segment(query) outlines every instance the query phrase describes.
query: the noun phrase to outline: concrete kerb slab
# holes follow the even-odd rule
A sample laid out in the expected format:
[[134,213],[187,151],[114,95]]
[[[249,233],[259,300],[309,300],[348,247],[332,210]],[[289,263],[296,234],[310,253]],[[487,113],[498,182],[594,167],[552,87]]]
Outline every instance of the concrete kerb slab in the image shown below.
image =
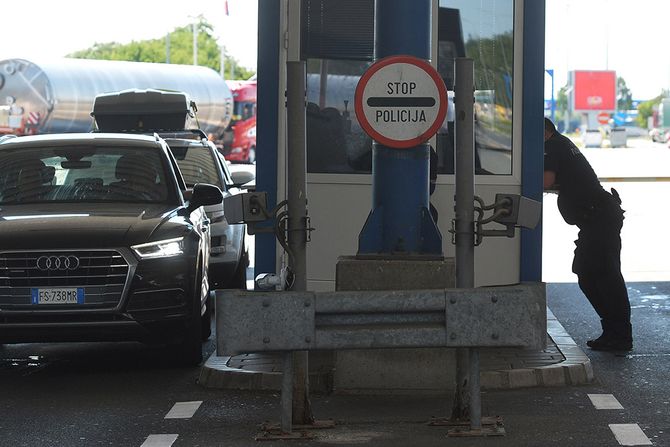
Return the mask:
[[[590,360],[565,330],[550,310],[547,307],[547,321],[548,349],[543,351],[535,351],[516,349],[497,350],[489,349],[481,351],[482,365],[480,382],[482,390],[492,390],[547,386],[561,386],[587,384],[593,381],[594,375]],[[281,387],[281,360],[279,355],[265,354],[249,354],[244,356],[220,357],[213,353],[201,368],[198,383],[208,388],[246,390],[264,390],[279,391]],[[332,384],[332,375],[326,371],[310,371],[310,383],[314,391],[327,392]]]

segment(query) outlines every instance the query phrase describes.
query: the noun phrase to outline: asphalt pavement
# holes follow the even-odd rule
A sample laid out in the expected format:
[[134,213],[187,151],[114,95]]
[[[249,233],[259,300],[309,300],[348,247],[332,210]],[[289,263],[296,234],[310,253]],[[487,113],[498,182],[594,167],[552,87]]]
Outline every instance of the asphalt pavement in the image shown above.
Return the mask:
[[[488,438],[449,438],[449,427],[428,425],[432,417],[448,417],[454,396],[450,393],[411,395],[311,395],[312,412],[317,420],[334,420],[334,428],[310,431],[314,439],[294,441],[262,441],[261,446],[325,446],[329,445],[387,447],[415,446],[576,447],[611,447],[621,445],[670,446],[670,394],[666,385],[670,380],[670,349],[666,340],[670,326],[670,283],[629,283],[635,331],[635,350],[626,355],[589,351],[584,342],[598,332],[598,319],[574,283],[549,283],[549,306],[581,349],[591,358],[595,381],[581,385],[539,386],[500,390],[484,390],[482,397],[483,416],[500,416],[506,435]],[[181,368],[168,364],[164,349],[132,344],[86,344],[26,345],[5,346],[0,357],[0,426],[2,445],[39,447],[46,446],[215,446],[252,447],[264,421],[278,422],[281,402],[277,391],[242,391],[206,388],[197,383],[200,368]],[[618,441],[614,430],[630,435],[640,433],[645,437],[628,444]],[[617,408],[602,407],[599,402],[617,402]],[[211,341],[205,347],[209,354],[214,349]]]
[[[670,154],[670,148],[656,146],[632,149],[585,150],[589,160],[604,160],[605,151],[616,151],[612,167],[593,162],[599,175],[610,178],[623,197],[627,216],[624,224],[622,261],[632,305],[635,347],[630,354],[617,354],[589,351],[584,342],[600,333],[597,317],[575,283],[576,279],[569,270],[575,229],[562,222],[549,198],[545,204],[543,277],[548,283],[548,306],[577,348],[589,358],[594,380],[576,385],[569,383],[501,389],[485,389],[482,394],[483,416],[500,416],[506,435],[488,438],[461,438],[448,436],[449,427],[428,425],[431,418],[449,415],[454,395],[447,393],[412,395],[311,395],[312,411],[317,420],[334,420],[334,428],[313,431],[314,440],[262,441],[266,446],[301,446],[330,445],[388,447],[402,446],[593,447],[627,445],[670,446],[670,348],[667,335],[670,330],[670,268],[666,260],[670,247],[664,230],[668,212],[663,198],[670,194],[669,183],[661,181],[628,182],[614,175],[619,165],[640,163],[662,173]],[[130,343],[30,344],[0,346],[0,445],[25,446],[115,446],[172,447],[219,446],[244,447],[260,444],[255,439],[265,421],[278,422],[280,397],[274,390],[245,391],[203,387],[199,382],[202,369],[177,367],[168,362],[166,349]],[[214,353],[214,335],[203,347],[207,355]]]

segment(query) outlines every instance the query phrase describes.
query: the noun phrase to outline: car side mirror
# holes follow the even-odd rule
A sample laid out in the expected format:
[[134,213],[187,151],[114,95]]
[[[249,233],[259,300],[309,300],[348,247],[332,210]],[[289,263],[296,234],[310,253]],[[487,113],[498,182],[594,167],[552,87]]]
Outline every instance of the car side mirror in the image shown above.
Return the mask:
[[191,212],[201,206],[213,205],[221,203],[223,199],[223,195],[220,189],[214,185],[203,183],[197,183],[193,188],[188,207],[188,211]]
[[234,186],[239,187],[245,184],[254,180],[255,178],[255,174],[251,172],[243,170],[235,171],[230,172],[232,181]]

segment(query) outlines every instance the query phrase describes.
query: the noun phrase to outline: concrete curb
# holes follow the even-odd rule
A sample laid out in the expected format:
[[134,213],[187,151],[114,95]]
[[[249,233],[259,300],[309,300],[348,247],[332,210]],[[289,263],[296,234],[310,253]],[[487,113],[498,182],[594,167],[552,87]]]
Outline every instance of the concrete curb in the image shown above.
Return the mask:
[[540,366],[529,368],[486,371],[482,371],[480,380],[482,389],[509,389],[530,387],[578,385],[590,383],[595,378],[590,360],[582,350],[571,337],[549,309],[547,307],[547,332],[565,359],[561,362],[545,366]]
[[[594,376],[590,360],[570,336],[551,311],[547,307],[547,333],[565,359],[552,364],[523,368],[482,370],[480,380],[481,388],[485,390],[494,390],[533,387],[578,385],[593,382]],[[259,365],[258,371],[227,366],[232,357],[220,357],[213,353],[201,368],[198,383],[207,388],[246,390],[265,390],[278,391],[281,387],[281,371],[268,366],[269,361],[264,365]],[[313,391],[328,391],[332,384],[332,376],[326,373],[310,372],[310,386]]]

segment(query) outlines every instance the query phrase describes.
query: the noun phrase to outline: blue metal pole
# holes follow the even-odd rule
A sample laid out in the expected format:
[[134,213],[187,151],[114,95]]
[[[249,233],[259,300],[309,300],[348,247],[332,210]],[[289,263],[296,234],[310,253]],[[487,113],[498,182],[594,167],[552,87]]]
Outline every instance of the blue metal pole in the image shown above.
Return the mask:
[[554,71],[555,70],[551,69],[546,71],[550,72],[549,73],[551,77],[551,119],[555,124],[555,111],[556,107],[555,102],[555,92]]
[[[544,73],[545,1],[528,1],[524,3],[523,18],[523,88],[522,111],[522,195],[537,201],[542,201],[543,187],[543,115],[542,100],[544,96]],[[521,254],[520,281],[540,281],[542,270],[542,228],[540,223],[534,230],[521,229]]]
[[[396,149],[373,143],[373,208],[359,236],[359,255],[423,255],[442,256],[442,242],[440,233],[428,210],[429,204],[429,173],[430,149],[428,143],[405,149]],[[394,55],[409,55],[426,60],[430,60],[431,36],[431,0],[375,0],[375,60]]]
[[[280,2],[259,2],[258,9],[258,31],[259,35],[258,48],[258,95],[264,99],[258,103],[257,121],[259,124],[257,137],[258,153],[264,155],[257,160],[256,169],[256,181],[257,191],[268,191],[268,207],[273,209],[277,201],[277,169],[278,163],[277,152],[279,125],[279,97],[277,93],[279,89],[280,47],[280,31],[281,13]],[[276,239],[274,233],[269,232],[255,234],[255,272],[276,272]]]

